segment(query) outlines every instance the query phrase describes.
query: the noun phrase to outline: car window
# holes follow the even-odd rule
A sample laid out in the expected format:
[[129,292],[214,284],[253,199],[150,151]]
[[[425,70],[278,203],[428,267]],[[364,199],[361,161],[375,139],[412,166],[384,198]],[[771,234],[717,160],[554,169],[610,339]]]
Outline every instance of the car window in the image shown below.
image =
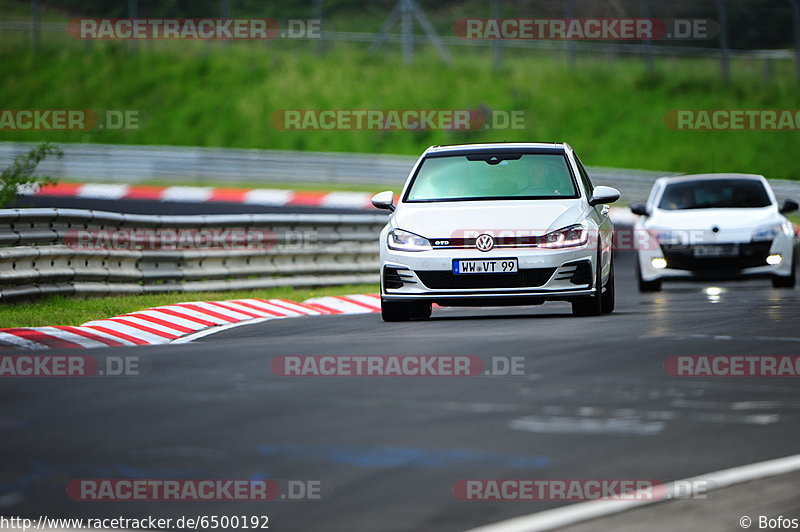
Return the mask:
[[659,209],[670,210],[702,209],[715,208],[757,208],[769,206],[771,202],[762,182],[756,180],[734,179],[722,179],[687,182],[681,182],[668,184],[661,198],[659,205]]
[[594,187],[588,174],[584,166],[580,160],[576,155],[575,158],[579,170],[579,174],[587,194],[587,196],[591,197]]
[[453,201],[462,200],[576,198],[577,194],[575,183],[564,156],[559,154],[481,154],[427,157],[419,167],[404,201]]

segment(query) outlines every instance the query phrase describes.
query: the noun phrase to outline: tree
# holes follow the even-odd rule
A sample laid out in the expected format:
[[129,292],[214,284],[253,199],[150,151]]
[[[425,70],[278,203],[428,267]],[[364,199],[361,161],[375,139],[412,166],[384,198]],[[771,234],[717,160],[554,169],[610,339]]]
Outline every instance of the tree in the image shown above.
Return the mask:
[[54,155],[60,158],[65,154],[58,146],[48,143],[42,143],[25,154],[21,154],[16,157],[13,163],[0,174],[0,207],[4,207],[11,203],[17,195],[19,186],[47,183],[51,184],[56,182],[54,178],[34,175],[35,170],[39,163],[49,156]]

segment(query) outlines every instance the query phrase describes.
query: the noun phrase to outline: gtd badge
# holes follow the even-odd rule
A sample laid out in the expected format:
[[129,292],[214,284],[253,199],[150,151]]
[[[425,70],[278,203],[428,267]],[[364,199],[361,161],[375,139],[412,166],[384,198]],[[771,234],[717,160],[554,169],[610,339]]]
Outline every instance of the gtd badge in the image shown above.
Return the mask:
[[492,236],[487,234],[483,234],[478,236],[476,240],[476,248],[481,251],[484,252],[491,250],[494,246],[494,240]]

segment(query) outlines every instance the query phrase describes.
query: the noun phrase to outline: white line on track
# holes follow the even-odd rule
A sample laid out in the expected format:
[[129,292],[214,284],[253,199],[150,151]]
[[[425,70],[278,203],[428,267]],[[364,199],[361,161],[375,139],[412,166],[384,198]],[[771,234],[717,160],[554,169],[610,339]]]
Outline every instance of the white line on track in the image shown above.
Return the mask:
[[271,320],[277,318],[255,318],[251,319],[229,324],[216,326],[172,340],[170,344],[181,344],[186,343],[223,331],[245,325],[251,325]]
[[[642,496],[641,500],[627,500],[623,501],[603,500],[585,502],[514,518],[472,529],[467,532],[534,532],[551,530],[598,518],[617,514],[634,508],[666,501],[671,499],[645,500]],[[692,486],[692,493],[687,493],[687,496],[694,495],[699,491],[694,486],[703,486],[703,492],[710,491],[760,479],[787,474],[800,470],[800,454],[749,464],[676,481],[665,485],[665,493],[673,493],[676,484],[681,484],[681,487]]]

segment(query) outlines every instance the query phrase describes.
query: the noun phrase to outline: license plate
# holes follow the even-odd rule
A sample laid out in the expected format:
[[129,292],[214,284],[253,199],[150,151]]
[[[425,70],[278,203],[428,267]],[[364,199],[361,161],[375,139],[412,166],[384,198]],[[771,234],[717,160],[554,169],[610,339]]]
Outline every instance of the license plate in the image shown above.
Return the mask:
[[707,246],[697,247],[693,249],[693,253],[694,257],[712,258],[725,257],[735,257],[739,256],[739,249],[738,245],[723,245],[715,246]]
[[518,260],[514,258],[512,259],[498,259],[476,260],[453,260],[453,273],[457,274],[518,273]]

